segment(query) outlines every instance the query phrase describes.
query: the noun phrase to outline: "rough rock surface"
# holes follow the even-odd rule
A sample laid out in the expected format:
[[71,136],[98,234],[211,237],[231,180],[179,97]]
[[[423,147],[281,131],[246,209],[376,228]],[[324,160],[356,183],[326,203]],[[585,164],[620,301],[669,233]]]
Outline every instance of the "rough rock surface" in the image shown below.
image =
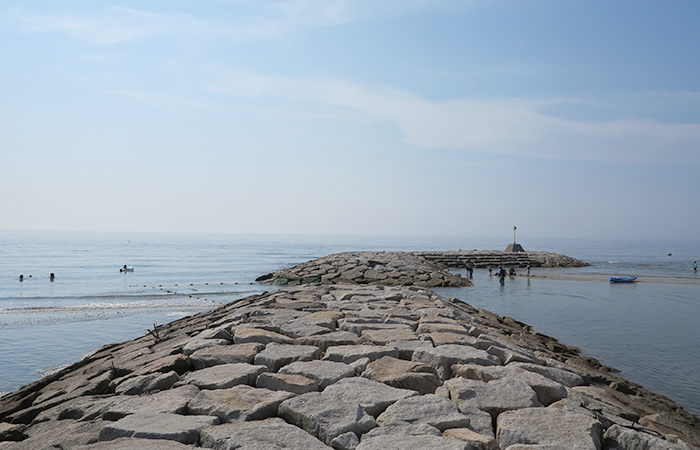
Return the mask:
[[[700,420],[670,401],[608,372],[599,363],[511,318],[503,318],[419,287],[338,284],[289,286],[265,294],[248,297],[222,307],[158,327],[157,334],[101,348],[75,364],[0,399],[0,450],[122,450],[128,448],[171,450],[188,448],[183,442],[205,448],[255,450],[276,449],[480,449],[541,450],[568,449],[627,450],[686,449],[700,445]],[[404,333],[409,339],[386,341],[380,333]],[[397,264],[390,268],[413,280],[410,270]],[[375,263],[369,278],[383,280]]]
[[349,252],[334,254],[260,277],[257,281],[272,285],[293,285],[313,283],[332,284],[367,284],[391,286],[449,287],[471,285],[470,281],[460,276],[449,273],[446,268],[505,266],[525,267],[529,265],[533,267],[581,267],[589,264],[574,258],[550,252],[535,252],[519,253],[495,251],[423,252]]

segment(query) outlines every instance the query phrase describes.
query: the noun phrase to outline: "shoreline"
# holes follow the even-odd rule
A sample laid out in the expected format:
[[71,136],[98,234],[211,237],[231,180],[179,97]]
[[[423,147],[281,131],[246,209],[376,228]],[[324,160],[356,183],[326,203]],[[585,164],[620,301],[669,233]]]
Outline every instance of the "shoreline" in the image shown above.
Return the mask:
[[[647,439],[642,428],[661,434],[667,448],[690,448],[675,441],[675,435],[691,445],[700,445],[700,420],[669,399],[616,376],[597,361],[515,319],[474,308],[456,299],[446,299],[422,287],[380,285],[385,278],[376,278],[376,283],[363,283],[297,284],[241,299],[215,309],[158,326],[139,339],[104,346],[73,365],[0,398],[0,449],[41,448],[26,446],[62,442],[65,449],[110,449],[105,428],[130,435],[123,421],[146,410],[160,418],[183,415],[181,408],[173,412],[151,412],[148,399],[196,385],[198,394],[181,402],[188,404],[201,395],[219,391],[261,389],[256,380],[272,378],[281,369],[273,365],[233,387],[203,388],[192,380],[229,360],[210,355],[203,359],[217,363],[203,368],[196,362],[216,348],[243,351],[242,346],[253,347],[235,363],[254,367],[267,360],[261,356],[269,349],[315,347],[318,353],[281,366],[326,362],[336,347],[350,347],[364,355],[368,349],[391,347],[397,349],[392,364],[423,364],[420,375],[408,375],[405,368],[398,371],[414,381],[401,381],[403,391],[409,384],[416,390],[434,370],[433,393],[419,392],[417,399],[435,401],[436,396],[450,401],[462,415],[472,417],[472,426],[466,425],[421,430],[440,447],[479,438],[491,443],[502,440],[506,428],[497,417],[512,417],[511,412],[536,413],[546,410],[550,421],[573,415],[592,426],[600,442],[620,440],[622,435],[639,440]],[[294,394],[279,402],[269,417],[252,419],[253,428],[283,427],[287,433],[301,429],[318,441],[336,448],[371,448],[366,442],[383,442],[380,436],[369,436],[372,428],[384,429],[388,424],[380,421],[381,413],[369,414],[376,423],[366,431],[356,429],[334,436],[307,429],[293,414],[314,417],[315,412],[296,411],[295,399],[312,394]],[[504,377],[516,384],[522,382],[536,390],[536,401],[525,407],[512,398],[502,412],[484,404],[495,394],[482,390],[499,384]],[[388,386],[400,382],[377,375],[391,370],[378,358],[364,356],[353,360],[332,361],[352,368],[350,379],[365,379]],[[537,380],[523,365],[556,378],[575,374],[588,380],[572,386]],[[393,265],[391,271],[404,270],[404,280],[445,283],[443,269],[433,268],[437,278],[419,279],[411,264]],[[218,425],[210,423],[198,429],[197,438],[209,443],[216,429],[239,434],[235,419],[230,424]],[[466,382],[473,389],[480,388],[481,404],[466,406],[461,396]],[[71,442],[42,434],[44,429],[79,430]],[[447,355],[424,349],[422,356],[412,357],[417,349],[427,345],[432,349],[451,349]],[[467,357],[454,359],[454,353],[484,351],[477,360]],[[126,393],[124,383],[140,385],[139,398]],[[174,383],[155,389],[150,384],[167,376]],[[540,428],[532,417],[524,429],[530,433]],[[314,380],[309,368],[306,372],[289,372]],[[355,443],[342,447],[338,440],[341,436]],[[486,411],[492,418],[491,428],[482,420]],[[597,404],[593,417],[585,405]],[[557,401],[543,395],[544,391],[560,397]],[[418,433],[417,429],[403,429],[400,434]],[[317,394],[319,402],[326,399],[325,390]],[[287,386],[274,392],[290,392]],[[222,418],[212,413],[204,413],[208,417]],[[452,370],[462,378],[450,376]],[[465,430],[481,435],[476,438]],[[125,400],[131,407],[120,406]]]

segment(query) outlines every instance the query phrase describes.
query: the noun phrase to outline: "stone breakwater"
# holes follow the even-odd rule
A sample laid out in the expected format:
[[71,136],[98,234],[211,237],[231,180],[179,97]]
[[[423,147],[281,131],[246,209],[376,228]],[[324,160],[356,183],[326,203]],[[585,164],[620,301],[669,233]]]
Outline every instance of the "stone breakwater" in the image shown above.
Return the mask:
[[469,286],[471,282],[457,274],[451,274],[447,269],[452,268],[503,266],[525,267],[529,264],[533,267],[579,267],[589,265],[574,258],[550,252],[533,252],[521,253],[490,251],[463,251],[436,252],[349,252],[334,254],[260,277],[257,281],[270,285],[292,285],[313,283],[332,284],[366,284],[392,286],[447,287]]
[[427,252],[413,252],[412,254],[431,262],[452,268],[463,268],[467,266],[474,268],[483,268],[503,266],[507,268],[512,266],[522,268],[527,266],[552,268],[557,267],[584,267],[590,264],[568,256],[555,253],[542,251],[534,252],[514,252],[475,250],[468,251],[461,250],[457,251]]
[[0,450],[128,450],[184,450],[195,446],[220,450],[408,449],[439,450],[584,450],[676,450],[700,445],[700,420],[669,400],[615,376],[594,360],[516,320],[473,308],[457,299],[445,299],[426,289],[410,286],[313,285],[293,286],[246,298],[213,310],[157,327],[139,339],[103,347],[72,366],[0,398]]

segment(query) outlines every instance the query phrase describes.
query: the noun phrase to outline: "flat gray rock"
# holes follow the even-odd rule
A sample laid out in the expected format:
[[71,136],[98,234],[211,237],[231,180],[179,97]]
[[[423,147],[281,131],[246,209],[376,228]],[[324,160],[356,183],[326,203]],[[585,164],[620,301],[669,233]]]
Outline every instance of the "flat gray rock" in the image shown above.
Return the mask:
[[343,346],[333,346],[327,348],[323,360],[342,362],[348,364],[363,358],[368,358],[371,362],[386,356],[390,356],[396,358],[400,357],[397,349],[393,347],[389,347],[370,345],[345,345]]
[[258,328],[241,326],[236,328],[234,336],[234,344],[255,343],[267,344],[272,342],[290,344],[294,341],[291,338],[282,334],[260,328]]
[[536,392],[539,403],[546,406],[567,397],[568,393],[565,386],[554,381],[535,372],[524,370],[517,366],[512,364],[507,366],[487,366],[465,365],[452,365],[452,376],[489,382],[495,380],[507,378],[515,378],[524,381]]
[[298,361],[288,365],[280,369],[279,373],[288,374],[298,374],[314,380],[318,382],[321,390],[334,383],[342,378],[351,377],[355,376],[355,371],[353,367],[347,364],[329,361],[316,361],[302,362]]
[[293,425],[288,424],[284,420],[275,418],[265,420],[250,422],[231,423],[203,429],[201,433],[201,446],[221,450],[329,450],[330,448],[312,435]]
[[431,366],[425,363],[401,360],[387,356],[368,364],[367,368],[362,374],[362,376],[388,385],[396,388],[413,390],[421,394],[433,394],[442,383],[435,369]]
[[116,386],[115,393],[119,395],[139,395],[156,391],[161,391],[169,389],[180,380],[179,375],[173,371],[168,373],[155,373],[131,378],[124,381]]
[[367,329],[361,332],[363,337],[364,337],[376,345],[385,346],[388,342],[400,340],[417,340],[418,337],[409,326],[404,326],[402,327],[393,327],[385,329]]
[[267,367],[270,372],[276,372],[282,367],[296,361],[308,361],[319,358],[320,350],[317,346],[269,343],[266,348],[256,355],[254,359],[255,364],[263,365]]
[[116,422],[105,425],[100,432],[99,441],[108,441],[123,437],[131,437],[149,439],[159,439],[170,440],[187,444],[197,444],[199,437],[199,430],[208,426],[216,425],[220,422],[217,417],[192,415],[188,416],[158,413],[147,413],[143,414],[135,414],[124,417]]
[[[111,401],[109,405],[101,409],[100,413],[104,420],[115,421],[131,414],[144,413],[155,413],[186,414],[189,402],[197,396],[200,390],[195,386],[187,385],[181,387],[175,388],[149,395],[114,397],[109,398]],[[90,416],[84,416],[81,420],[90,420]]]
[[279,404],[295,395],[285,391],[275,391],[259,388],[255,388],[245,385],[239,385],[229,389],[211,390],[202,391],[188,404],[188,414],[217,416],[223,423],[239,421],[260,420],[277,415]]
[[212,366],[224,364],[247,363],[253,363],[256,354],[265,348],[264,344],[256,343],[247,343],[245,344],[208,347],[198,350],[189,356],[195,369],[201,369]]
[[496,357],[489,354],[485,351],[466,345],[456,345],[451,344],[439,346],[434,348],[418,348],[413,352],[412,360],[429,364],[436,369],[438,376],[444,380],[451,378],[451,366],[455,364],[474,364],[486,366],[493,365],[500,365],[500,360]]
[[71,450],[158,450],[192,450],[192,447],[178,442],[168,440],[154,439],[128,438],[120,438],[112,441],[98,442],[93,444],[75,447],[71,447]]
[[422,347],[427,348],[431,348],[435,346],[429,341],[423,340],[393,340],[395,341],[390,341],[385,344],[386,347],[393,347],[397,349],[399,353],[398,358],[410,361],[415,350]]
[[606,431],[604,435],[606,447],[613,450],[689,450],[692,448],[683,442],[679,442],[674,439],[668,440],[657,437],[647,433],[639,432],[617,425],[612,426]]
[[543,362],[541,359],[536,357],[533,353],[523,349],[506,348],[498,345],[491,345],[486,349],[487,353],[498,357],[504,365],[506,365],[517,362],[536,364],[542,364]]
[[357,403],[366,410],[366,412],[375,417],[382,413],[388,406],[401,399],[419,395],[414,390],[398,389],[379,382],[359,377],[351,377],[342,379],[326,388],[323,392],[324,396],[333,396],[343,401],[353,403]]
[[198,350],[209,347],[218,346],[225,346],[230,344],[229,340],[221,339],[208,339],[194,338],[186,343],[183,348],[183,353],[187,355],[191,355]]
[[348,432],[353,432],[359,436],[377,426],[373,417],[368,414],[357,402],[347,402],[336,397],[327,395],[323,393],[308,393],[285,401],[279,407],[279,416],[291,423],[307,431],[329,445],[334,438]]
[[456,405],[446,398],[432,394],[419,396],[411,397],[399,400],[387,408],[377,419],[377,423],[382,426],[405,424],[425,424],[433,426],[442,431],[449,428],[464,427],[468,427],[470,422],[469,417],[461,413]]
[[559,368],[543,366],[541,365],[516,362],[508,365],[524,370],[537,373],[551,380],[568,387],[580,386],[586,384],[584,378],[575,372]]
[[259,375],[256,381],[256,387],[290,392],[297,394],[303,394],[309,392],[316,392],[320,390],[318,382],[314,380],[298,374],[284,374],[267,372]]
[[357,435],[353,432],[346,432],[334,438],[331,442],[331,447],[336,450],[355,450],[360,441]]
[[201,389],[224,389],[243,384],[254,386],[258,375],[269,370],[265,365],[253,365],[246,363],[237,363],[235,364],[222,364],[191,372],[182,378],[181,383],[194,385]]
[[302,337],[295,339],[294,344],[301,345],[309,345],[319,347],[323,352],[330,346],[350,345],[354,344],[360,338],[357,334],[347,331],[335,331],[333,332],[319,335],[315,335],[306,337]]
[[474,431],[468,428],[453,428],[444,431],[443,435],[447,437],[451,437],[465,442],[469,444],[468,448],[478,450],[500,450],[493,434],[485,435]]
[[415,436],[383,435],[364,440],[356,447],[356,450],[405,450],[409,449],[432,450],[469,450],[474,447],[470,447],[467,443],[454,438],[422,435]]
[[307,316],[295,319],[288,323],[280,327],[280,332],[292,338],[296,338],[328,333],[334,331],[334,325],[335,321],[331,318],[313,317],[305,317]]
[[554,445],[573,450],[600,450],[603,436],[601,424],[597,421],[588,416],[549,408],[527,408],[522,410],[503,412],[497,419],[497,439],[501,448],[505,449],[512,445],[519,444]]
[[442,333],[446,332],[459,334],[464,335],[469,335],[468,329],[464,326],[457,323],[431,322],[429,321],[421,321],[416,330],[416,334]]
[[444,385],[450,393],[450,399],[460,407],[471,407],[487,412],[494,417],[505,411],[542,406],[537,400],[536,392],[524,381],[514,378],[504,378],[486,383],[481,381],[456,378],[445,381]]
[[435,427],[425,424],[411,424],[405,423],[377,427],[362,435],[362,441],[374,437],[387,435],[410,436],[428,435],[437,436],[442,436],[442,432]]

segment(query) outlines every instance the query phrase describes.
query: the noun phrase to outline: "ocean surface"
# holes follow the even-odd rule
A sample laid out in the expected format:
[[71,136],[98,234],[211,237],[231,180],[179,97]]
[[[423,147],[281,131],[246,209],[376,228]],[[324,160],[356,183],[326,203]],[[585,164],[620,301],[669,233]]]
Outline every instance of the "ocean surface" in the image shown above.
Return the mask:
[[[66,364],[73,363],[100,346],[143,336],[152,326],[210,309],[227,302],[273,288],[253,282],[258,276],[335,252],[370,250],[410,250],[505,249],[509,238],[463,238],[332,236],[217,235],[197,234],[0,231],[0,392],[10,392]],[[484,269],[474,270],[473,287],[435,289],[440,295],[458,298],[478,308],[513,317],[562,342],[581,348],[583,353],[621,371],[619,375],[670,398],[695,414],[700,414],[700,276],[692,270],[693,261],[700,260],[700,241],[525,240],[520,242],[527,251],[542,250],[565,254],[593,264],[589,268],[533,269],[529,278],[518,268],[519,276],[507,278],[504,287]],[[633,284],[610,284],[610,275],[638,275],[639,281]],[[133,272],[119,273],[124,264],[135,267]]]

